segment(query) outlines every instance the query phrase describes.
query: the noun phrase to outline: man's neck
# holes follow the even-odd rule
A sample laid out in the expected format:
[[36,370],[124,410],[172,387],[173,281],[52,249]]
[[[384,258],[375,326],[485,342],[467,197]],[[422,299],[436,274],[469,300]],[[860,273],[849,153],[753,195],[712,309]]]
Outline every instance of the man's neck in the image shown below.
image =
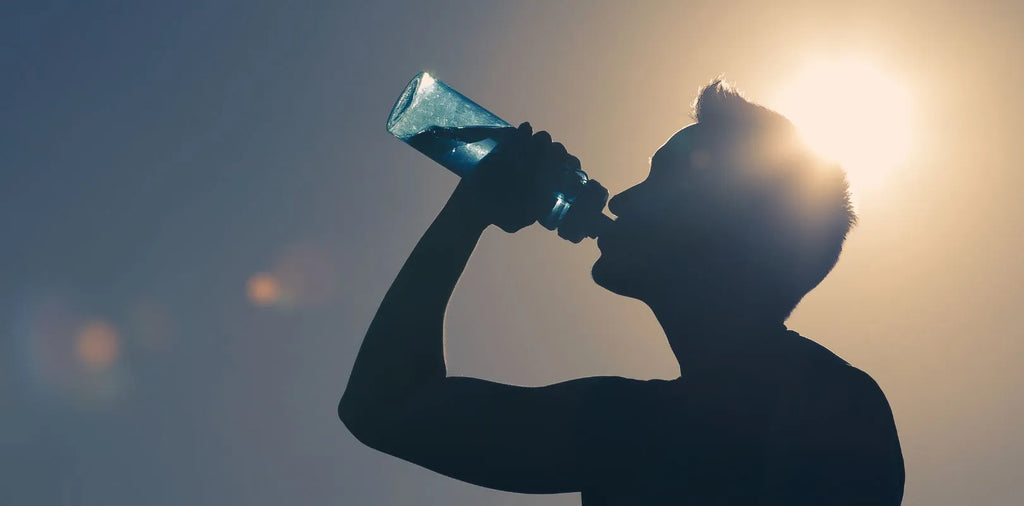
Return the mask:
[[684,375],[699,371],[712,370],[750,356],[751,352],[767,344],[767,340],[785,331],[785,326],[781,318],[761,315],[753,310],[738,308],[727,308],[722,305],[703,304],[699,302],[687,303],[679,302],[675,304],[648,304],[651,308],[662,327]]

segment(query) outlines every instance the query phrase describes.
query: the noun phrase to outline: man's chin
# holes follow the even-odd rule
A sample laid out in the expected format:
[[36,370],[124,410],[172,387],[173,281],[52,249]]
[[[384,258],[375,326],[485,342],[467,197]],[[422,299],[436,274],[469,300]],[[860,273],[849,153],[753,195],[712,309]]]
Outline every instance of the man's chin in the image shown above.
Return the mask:
[[591,275],[596,284],[616,294],[627,296],[632,296],[627,288],[630,283],[627,280],[627,276],[608,261],[606,257],[602,255],[595,262],[591,270]]

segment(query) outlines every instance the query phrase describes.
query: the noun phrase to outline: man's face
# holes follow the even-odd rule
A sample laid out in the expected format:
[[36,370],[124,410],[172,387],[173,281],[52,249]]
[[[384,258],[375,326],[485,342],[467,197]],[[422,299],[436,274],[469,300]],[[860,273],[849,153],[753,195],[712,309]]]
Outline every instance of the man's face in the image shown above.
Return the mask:
[[728,177],[718,164],[712,169],[711,153],[702,137],[701,125],[696,124],[679,131],[652,156],[650,172],[645,180],[612,198],[608,208],[618,219],[597,239],[601,254],[592,270],[592,276],[598,284],[618,294],[642,299],[663,294],[685,285],[697,287],[714,279],[723,251],[735,213],[729,212],[736,197],[731,198]]

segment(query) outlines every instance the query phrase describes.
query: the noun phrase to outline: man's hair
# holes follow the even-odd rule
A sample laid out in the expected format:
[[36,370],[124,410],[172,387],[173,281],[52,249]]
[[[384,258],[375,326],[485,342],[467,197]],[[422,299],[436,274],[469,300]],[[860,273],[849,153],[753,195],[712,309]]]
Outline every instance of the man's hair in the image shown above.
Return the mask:
[[694,118],[707,134],[717,169],[739,174],[749,191],[742,194],[754,212],[747,213],[743,232],[758,242],[755,254],[763,256],[758,263],[765,266],[764,281],[769,289],[775,311],[788,316],[803,297],[821,282],[837,262],[846,236],[857,220],[852,203],[846,174],[839,165],[819,157],[802,142],[793,124],[781,114],[747,100],[735,89],[718,79],[701,89],[693,105]]

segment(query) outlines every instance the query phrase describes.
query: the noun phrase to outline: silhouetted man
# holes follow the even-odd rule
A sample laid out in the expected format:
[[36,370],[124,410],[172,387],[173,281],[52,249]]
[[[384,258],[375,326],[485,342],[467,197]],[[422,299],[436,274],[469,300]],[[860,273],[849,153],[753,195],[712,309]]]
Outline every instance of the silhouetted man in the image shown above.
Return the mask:
[[748,101],[718,81],[700,91],[695,107],[696,122],[675,134],[653,155],[649,177],[611,200],[608,209],[618,217],[597,239],[602,254],[591,271],[596,283],[614,292],[646,302],[660,322],[682,370],[680,379],[643,381],[617,377],[590,377],[537,388],[516,387],[472,378],[447,377],[443,352],[443,319],[448,299],[481,233],[492,223],[510,232],[531,224],[538,215],[530,182],[575,160],[543,131],[534,135],[526,123],[510,136],[509,147],[492,155],[481,175],[464,180],[415,248],[387,294],[365,338],[338,411],[353,435],[369,446],[452,477],[491,488],[526,493],[582,492],[584,505],[893,505],[901,503],[904,481],[903,460],[891,412],[884,395],[870,376],[783,325],[794,307],[833,268],[854,218],[844,171],[815,157],[798,141],[792,125],[783,116]]

